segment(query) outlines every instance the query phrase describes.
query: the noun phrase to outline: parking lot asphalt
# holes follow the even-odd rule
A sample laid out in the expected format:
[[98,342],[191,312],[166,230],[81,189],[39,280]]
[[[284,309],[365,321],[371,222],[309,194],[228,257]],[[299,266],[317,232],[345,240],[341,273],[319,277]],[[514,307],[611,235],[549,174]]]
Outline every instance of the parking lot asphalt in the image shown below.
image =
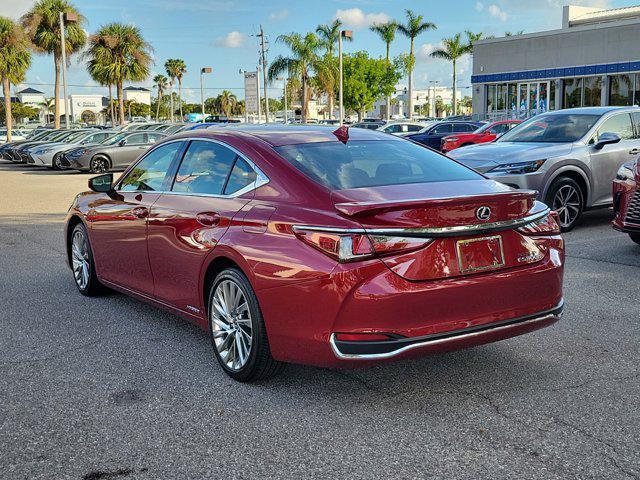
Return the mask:
[[76,193],[86,188],[87,175],[41,170],[0,162],[0,479],[47,479],[354,478],[462,478],[619,479],[640,477],[640,247],[609,227],[610,209],[586,213],[583,224],[567,235],[566,314],[556,326],[513,339],[460,352],[356,370],[330,370],[291,365],[275,379],[256,384],[238,384],[227,377],[218,366],[205,333],[180,318],[115,292],[96,299],[79,295],[64,261],[62,230],[65,211]]

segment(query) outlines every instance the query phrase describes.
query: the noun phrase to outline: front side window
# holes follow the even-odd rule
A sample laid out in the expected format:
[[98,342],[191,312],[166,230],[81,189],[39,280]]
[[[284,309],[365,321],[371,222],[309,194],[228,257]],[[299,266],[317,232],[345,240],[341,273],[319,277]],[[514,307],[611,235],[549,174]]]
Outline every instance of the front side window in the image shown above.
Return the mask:
[[489,131],[491,133],[497,135],[507,131],[508,129],[508,124],[499,124],[490,128]]
[[229,173],[237,156],[233,151],[223,145],[206,141],[192,141],[178,170],[173,187],[171,191],[198,194],[222,195]]
[[131,135],[125,139],[125,145],[135,145],[142,144],[146,143],[146,134],[141,133],[139,134],[135,134]]
[[599,115],[581,114],[567,113],[569,114],[543,114],[532,118],[512,129],[499,138],[496,142],[512,142],[565,143],[577,141],[585,135],[593,127],[600,117]]
[[435,127],[430,133],[434,135],[451,133],[452,132],[452,128],[451,124],[443,124]]
[[604,133],[613,133],[619,136],[623,140],[632,139],[634,135],[631,117],[628,113],[612,116],[603,122],[603,123],[598,129],[597,133],[598,137]]
[[345,144],[338,142],[321,142],[275,147],[276,151],[293,166],[316,182],[333,190],[390,185],[465,180],[475,180],[484,178],[474,171],[424,147],[405,141],[383,140],[385,141],[349,141]]
[[152,151],[142,159],[135,166],[120,183],[119,191],[162,191],[167,173],[172,162],[177,153],[182,148],[183,142],[173,142],[168,144],[162,145]]
[[407,130],[405,131],[411,132],[415,132],[419,131],[423,128],[421,125],[417,125],[412,124],[408,125],[407,126]]

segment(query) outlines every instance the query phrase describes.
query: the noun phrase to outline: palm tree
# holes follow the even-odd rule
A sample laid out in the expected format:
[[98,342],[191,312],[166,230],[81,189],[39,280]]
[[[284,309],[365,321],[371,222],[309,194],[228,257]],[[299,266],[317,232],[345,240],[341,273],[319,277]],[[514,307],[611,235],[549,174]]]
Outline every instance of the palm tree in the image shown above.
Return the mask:
[[6,128],[7,126],[7,141],[10,142],[12,134],[12,117],[10,85],[19,83],[24,80],[24,77],[30,65],[31,57],[28,40],[22,27],[6,17],[0,17],[0,77],[4,97]]
[[109,68],[111,60],[106,56],[92,58],[91,54],[96,52],[96,49],[92,48],[93,44],[99,42],[109,42],[109,38],[102,38],[98,40],[97,36],[100,36],[100,31],[94,36],[89,39],[90,47],[84,56],[89,58],[87,65],[87,69],[93,80],[104,86],[108,86],[109,104],[109,110],[112,127],[115,124],[115,114],[113,106],[113,102],[112,87],[115,81],[113,77],[113,73]]
[[[394,20],[386,23],[375,24],[370,27],[371,31],[378,34],[385,43],[386,45],[386,60],[390,65],[390,44],[394,41],[396,32],[398,25]],[[390,120],[391,97],[387,95],[386,102],[386,119]]]
[[435,50],[431,54],[432,57],[446,60],[452,62],[453,68],[453,75],[452,79],[453,91],[452,99],[453,115],[456,115],[457,111],[456,96],[456,63],[459,58],[468,53],[470,53],[471,48],[469,44],[464,43],[461,39],[461,34],[459,33],[450,38],[446,38],[442,40],[443,48]]
[[219,106],[222,110],[227,118],[230,117],[233,108],[237,102],[237,98],[234,94],[227,90],[223,90],[217,98],[217,102]]
[[[328,55],[332,56],[334,47],[338,41],[340,35],[342,23],[338,18],[332,24],[322,24],[317,26],[316,33],[325,48]],[[349,41],[353,41],[352,37],[345,37],[344,40]]]
[[322,43],[314,33],[308,33],[304,36],[298,33],[291,33],[277,37],[277,41],[288,46],[291,51],[291,55],[287,57],[280,55],[275,58],[269,67],[268,76],[270,81],[272,81],[281,74],[287,72],[288,76],[294,76],[300,79],[302,86],[302,116],[303,122],[307,121],[308,113],[309,91],[309,84],[311,76],[319,62],[318,51],[321,47]]
[[125,123],[125,112],[123,92],[123,82],[128,81],[144,81],[149,75],[149,67],[152,62],[151,53],[152,47],[143,39],[139,27],[117,23],[112,23],[102,27],[96,34],[90,37],[90,45],[87,54],[97,64],[101,66],[102,74],[116,85],[118,98],[119,116],[120,125]]
[[475,43],[483,39],[485,37],[484,36],[483,32],[475,33],[469,30],[465,31],[467,38],[467,43],[469,52],[468,52],[471,56],[473,53],[473,47]]
[[406,24],[398,24],[398,30],[410,39],[410,50],[408,64],[408,110],[409,108],[408,117],[411,120],[413,113],[413,69],[415,64],[414,45],[415,38],[422,33],[428,30],[437,28],[436,24],[429,22],[423,22],[423,15],[416,15],[412,10],[406,10]]
[[186,63],[181,59],[175,59],[174,62],[175,62],[174,66],[175,76],[178,82],[178,96],[179,104],[180,118],[183,118],[181,90],[182,80],[184,75],[187,71],[186,67]]
[[44,101],[40,103],[41,111],[45,112],[44,113],[45,119],[45,123],[49,123],[49,115],[54,111],[55,105],[55,100],[52,98],[45,98],[45,100]]
[[81,49],[86,44],[86,34],[83,28],[85,19],[72,4],[65,0],[40,0],[20,19],[36,51],[47,54],[52,54],[54,59],[55,77],[54,89],[55,109],[54,128],[60,128],[60,71],[62,59],[62,48],[59,14],[76,14],[78,21],[65,24],[65,49],[68,60],[72,54]]
[[176,79],[180,78],[180,83],[183,73],[186,72],[186,67],[183,60],[177,59],[168,59],[165,63],[165,69],[168,76],[170,80],[169,84],[170,90],[170,98],[171,120],[173,123],[174,119],[173,89],[172,89],[176,82]]
[[168,83],[167,85],[168,80],[166,76],[162,74],[157,74],[153,79],[154,84],[157,89],[157,101],[156,122],[159,118],[159,112],[161,103],[162,103],[164,91],[168,88]]

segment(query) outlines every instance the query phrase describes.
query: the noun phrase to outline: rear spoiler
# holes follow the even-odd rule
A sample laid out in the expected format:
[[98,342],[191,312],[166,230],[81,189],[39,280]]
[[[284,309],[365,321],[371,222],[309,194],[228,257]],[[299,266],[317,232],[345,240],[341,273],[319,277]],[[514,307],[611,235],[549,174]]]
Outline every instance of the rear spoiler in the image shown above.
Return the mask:
[[516,191],[509,191],[460,197],[454,197],[432,198],[379,201],[335,203],[334,207],[341,213],[348,216],[357,216],[363,214],[369,214],[384,211],[400,210],[415,207],[426,207],[431,206],[435,203],[439,204],[460,203],[471,201],[482,201],[482,199],[491,200],[499,196],[508,196],[514,199],[531,200],[532,203],[538,196],[538,192],[534,190],[518,190]]

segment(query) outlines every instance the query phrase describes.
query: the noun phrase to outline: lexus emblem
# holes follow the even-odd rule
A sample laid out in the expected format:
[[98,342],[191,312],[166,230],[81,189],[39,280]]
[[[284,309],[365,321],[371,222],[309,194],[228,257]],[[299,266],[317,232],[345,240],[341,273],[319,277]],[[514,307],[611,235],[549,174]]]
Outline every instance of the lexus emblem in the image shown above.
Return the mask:
[[491,211],[490,207],[486,206],[480,206],[476,211],[476,215],[477,219],[481,221],[485,221],[489,219],[491,215]]

